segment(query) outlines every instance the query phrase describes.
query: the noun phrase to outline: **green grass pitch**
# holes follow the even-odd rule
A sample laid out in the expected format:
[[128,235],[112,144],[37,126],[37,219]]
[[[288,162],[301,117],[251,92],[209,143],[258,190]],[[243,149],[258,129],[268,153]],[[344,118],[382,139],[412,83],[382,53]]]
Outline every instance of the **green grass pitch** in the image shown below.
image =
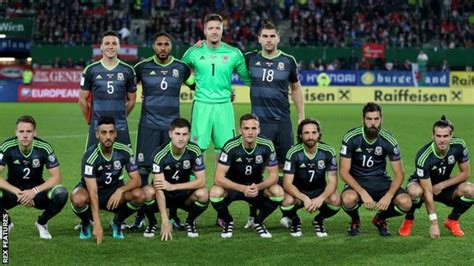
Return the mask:
[[[325,239],[316,239],[310,224],[311,215],[299,211],[303,218],[303,236],[299,239],[292,238],[287,231],[279,226],[280,211],[271,215],[265,223],[273,235],[273,239],[260,239],[255,232],[242,229],[249,211],[243,203],[237,202],[230,206],[236,225],[233,239],[223,239],[219,237],[220,230],[214,226],[216,214],[211,206],[198,220],[199,239],[188,239],[184,232],[174,232],[173,241],[163,242],[158,239],[145,239],[141,233],[127,233],[124,241],[113,240],[109,228],[104,228],[105,238],[102,246],[96,246],[93,240],[80,242],[77,231],[72,228],[80,221],[72,212],[69,203],[59,215],[50,221],[49,226],[53,238],[50,242],[39,239],[34,222],[40,211],[20,206],[10,211],[15,227],[10,237],[10,263],[17,265],[33,264],[37,265],[92,264],[283,264],[446,264],[459,264],[474,265],[474,258],[471,245],[474,239],[474,213],[472,209],[460,219],[466,235],[462,238],[454,238],[443,227],[443,222],[450,210],[437,203],[437,207],[442,237],[438,240],[429,239],[429,223],[424,207],[418,211],[412,237],[400,238],[396,233],[403,218],[399,217],[388,220],[393,237],[381,238],[370,221],[374,214],[364,209],[360,210],[362,220],[361,237],[353,239],[347,236],[348,216],[342,211],[325,222],[330,236]],[[85,143],[87,127],[81,114],[78,104],[40,104],[0,103],[0,139],[13,136],[15,119],[21,114],[32,114],[38,121],[38,135],[51,143],[61,164],[63,183],[70,192],[80,177],[80,162]],[[431,125],[444,113],[455,125],[455,135],[465,139],[470,150],[474,152],[474,106],[445,106],[384,105],[384,126],[396,136],[399,142],[404,162],[406,179],[414,170],[414,157],[419,148],[431,138]],[[322,124],[323,140],[339,150],[342,136],[348,129],[361,125],[361,105],[306,105],[306,116],[319,119]],[[128,120],[133,140],[136,135],[140,106],[138,104]],[[207,152],[208,188],[212,183],[214,167],[213,152]],[[236,118],[250,110],[249,104],[235,105]],[[181,112],[184,117],[190,117],[190,104],[183,104]],[[104,227],[111,220],[111,215],[102,210],[101,214]],[[185,213],[180,211],[179,215],[184,219]]]

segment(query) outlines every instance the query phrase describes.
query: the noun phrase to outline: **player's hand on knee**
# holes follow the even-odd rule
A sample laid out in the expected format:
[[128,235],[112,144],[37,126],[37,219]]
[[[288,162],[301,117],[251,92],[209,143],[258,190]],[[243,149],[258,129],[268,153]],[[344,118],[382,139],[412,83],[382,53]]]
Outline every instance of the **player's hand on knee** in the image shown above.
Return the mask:
[[437,222],[437,221],[433,223],[432,223],[430,227],[430,236],[432,239],[436,239],[440,238],[440,231],[439,226]]
[[33,200],[36,195],[36,192],[32,189],[28,189],[30,190],[25,190],[18,193],[19,198],[18,199],[19,203],[25,206],[29,206],[30,202]]
[[437,184],[432,187],[433,194],[436,195],[440,194],[442,192],[443,188],[442,184],[440,183]]
[[361,198],[364,204],[364,207],[369,210],[375,210],[376,208],[376,204],[370,195],[366,192],[361,194]]
[[107,204],[107,208],[108,210],[112,210],[116,209],[119,205],[122,197],[122,193],[121,190],[117,189],[112,195],[109,200]]
[[246,197],[255,198],[258,194],[258,190],[257,186],[253,183],[252,185],[248,186],[246,186],[246,190],[245,190],[244,194]]
[[164,223],[162,223],[161,228],[160,234],[161,236],[161,240],[164,241],[172,240],[172,228],[170,224],[171,223],[166,222]]
[[103,229],[101,224],[99,223],[95,223],[94,226],[93,230],[93,234],[96,238],[96,242],[98,245],[102,243],[103,239]]
[[383,211],[387,210],[391,202],[391,197],[387,195],[386,195],[380,199],[376,206],[376,209],[379,211]]

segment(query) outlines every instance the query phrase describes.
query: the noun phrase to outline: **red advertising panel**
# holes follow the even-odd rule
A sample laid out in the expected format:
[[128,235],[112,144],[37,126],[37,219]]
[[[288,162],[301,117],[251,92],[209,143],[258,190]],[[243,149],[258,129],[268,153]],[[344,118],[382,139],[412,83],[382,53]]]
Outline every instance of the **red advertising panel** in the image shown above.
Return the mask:
[[365,58],[384,58],[385,56],[385,46],[382,44],[371,43],[367,43],[362,45],[362,56]]
[[53,85],[75,84],[78,87],[80,82],[82,70],[78,69],[67,69],[53,68],[51,69],[35,69],[34,72],[33,83],[47,83]]
[[18,101],[21,102],[78,102],[80,90],[78,84],[74,84],[74,86],[67,85],[61,86],[56,85],[54,86],[46,84],[47,85],[39,84],[33,85],[22,85],[18,87]]

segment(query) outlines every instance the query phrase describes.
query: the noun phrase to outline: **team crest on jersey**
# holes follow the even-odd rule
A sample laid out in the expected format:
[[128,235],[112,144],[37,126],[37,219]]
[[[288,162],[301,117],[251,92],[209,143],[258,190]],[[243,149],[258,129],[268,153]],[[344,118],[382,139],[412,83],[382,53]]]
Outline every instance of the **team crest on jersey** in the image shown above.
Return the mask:
[[55,160],[56,159],[54,154],[50,154],[48,157],[48,159],[50,162],[54,162]]
[[221,151],[220,160],[220,161],[225,162],[227,162],[228,156],[226,153],[222,152]]
[[138,162],[143,162],[144,160],[144,154],[142,153],[138,153]]
[[41,167],[40,166],[40,160],[38,159],[33,159],[32,163],[32,167],[35,168]]
[[113,166],[114,166],[114,170],[119,170],[123,167],[122,166],[120,161],[114,161]]
[[201,60],[205,60],[205,58],[206,57],[202,56],[198,59]]
[[382,155],[382,147],[378,146],[376,146],[375,151],[375,155]]
[[285,66],[283,62],[279,62],[277,66],[277,69],[283,71],[285,70]]
[[324,169],[325,168],[325,164],[324,160],[319,160],[318,163],[318,169]]
[[450,155],[448,158],[448,163],[450,164],[454,164],[455,162],[455,160],[454,155]]
[[183,169],[189,169],[190,167],[190,161],[188,160],[184,160],[183,163]]
[[223,55],[222,57],[222,61],[225,63],[227,63],[229,59],[229,56],[227,55]]
[[119,81],[123,81],[124,79],[124,74],[123,73],[119,73],[117,74],[117,78]]
[[255,159],[257,164],[261,164],[263,161],[263,159],[261,155],[257,155]]
[[284,170],[287,171],[291,170],[291,162],[289,161],[285,161]]
[[179,73],[178,69],[173,69],[172,74],[173,77],[178,78],[179,78]]

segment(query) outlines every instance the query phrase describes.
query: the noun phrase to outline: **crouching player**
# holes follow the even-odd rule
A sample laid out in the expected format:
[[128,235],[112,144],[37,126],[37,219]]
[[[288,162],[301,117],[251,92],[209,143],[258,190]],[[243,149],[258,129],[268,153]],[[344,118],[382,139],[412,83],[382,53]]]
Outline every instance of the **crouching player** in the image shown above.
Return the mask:
[[[231,202],[238,200],[245,200],[250,204],[257,207],[260,211],[255,218],[253,226],[261,238],[271,238],[272,236],[266,228],[263,222],[280,204],[284,195],[283,189],[277,184],[278,176],[278,163],[276,157],[275,149],[271,141],[263,137],[259,137],[259,122],[257,117],[251,114],[245,114],[240,119],[240,135],[228,141],[224,146],[219,158],[215,176],[215,183],[210,192],[210,199],[213,206],[218,213],[218,217],[223,218],[225,225],[220,237],[227,238],[232,237],[233,233],[233,219],[229,212],[228,207]],[[268,170],[269,176],[263,180],[264,169]]]
[[[161,232],[161,239],[164,240],[172,239],[172,228],[169,222],[167,208],[181,208],[189,212],[186,220],[185,227],[187,231],[187,236],[193,238],[199,236],[196,226],[195,219],[205,211],[208,205],[209,195],[205,185],[205,168],[201,151],[199,147],[195,144],[190,142],[190,135],[191,125],[186,119],[180,118],[176,118],[171,124],[169,131],[170,142],[156,149],[153,153],[153,164],[152,169],[154,176],[154,184],[145,187],[146,198],[145,205],[145,214],[150,222],[144,233],[144,237],[154,237],[157,229],[157,222],[153,212],[159,211],[162,219]],[[191,178],[193,173],[195,178]]]
[[[137,166],[131,149],[126,145],[115,141],[117,134],[115,127],[115,123],[113,117],[100,117],[96,133],[99,143],[88,148],[83,156],[81,170],[83,177],[72,193],[71,200],[74,213],[81,219],[80,239],[87,239],[91,238],[91,215],[93,223],[93,233],[96,238],[97,244],[101,244],[103,237],[103,230],[99,214],[99,209],[110,211],[116,213],[111,224],[114,239],[124,239],[121,227],[124,220],[135,212],[143,203],[145,199],[144,193],[140,186],[141,181]],[[123,169],[125,168],[131,179],[126,183],[124,183]]]
[[[438,238],[440,234],[434,201],[440,202],[448,206],[453,208],[450,214],[444,222],[444,226],[455,236],[460,237],[464,235],[459,223],[459,217],[469,209],[474,201],[474,185],[468,182],[470,171],[470,165],[467,146],[463,139],[453,137],[454,125],[444,116],[433,125],[432,134],[433,141],[423,146],[417,154],[416,159],[416,169],[408,184],[407,190],[414,203],[411,209],[406,215],[404,222],[398,231],[401,236],[410,236],[415,217],[414,214],[416,209],[421,207],[424,200],[429,215],[429,219],[431,223],[430,230],[430,238]],[[460,171],[457,175],[451,176],[453,169],[457,162]]]
[[336,153],[332,147],[320,141],[321,137],[320,125],[318,121],[309,118],[303,120],[299,125],[297,131],[297,136],[298,144],[295,145],[288,151],[284,167],[284,179],[283,184],[286,192],[285,197],[282,203],[282,209],[288,211],[291,220],[290,235],[296,237],[302,236],[301,225],[301,219],[297,215],[297,209],[304,207],[306,211],[311,212],[320,211],[314,218],[312,223],[317,237],[326,237],[327,233],[323,221],[327,218],[331,217],[339,211],[341,203],[339,194],[336,190],[337,186],[337,166]]

